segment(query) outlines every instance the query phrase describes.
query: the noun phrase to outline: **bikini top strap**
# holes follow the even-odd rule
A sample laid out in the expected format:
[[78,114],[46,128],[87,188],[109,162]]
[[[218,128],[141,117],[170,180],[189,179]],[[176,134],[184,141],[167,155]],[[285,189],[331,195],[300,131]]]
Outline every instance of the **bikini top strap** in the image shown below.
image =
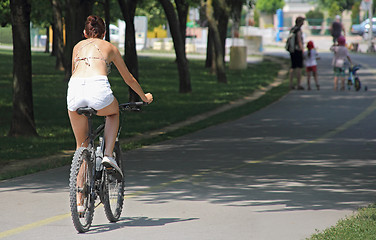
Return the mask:
[[[94,42],[95,41],[90,42],[95,46],[100,54],[101,54],[102,58],[99,60],[103,60],[106,64],[107,68],[107,73],[109,74],[111,71],[111,64],[106,60],[108,59],[105,59],[100,49]],[[91,57],[94,58],[95,60],[95,57]],[[98,57],[97,59],[99,59]]]
[[[76,64],[77,62],[83,60],[89,67],[90,65],[90,64],[88,60],[91,59],[103,60],[106,63],[107,69],[110,69],[111,65],[104,57],[101,51],[98,46],[94,43],[94,40],[89,41],[87,43],[82,46],[81,47],[77,52],[76,55],[74,62],[75,62],[75,67],[73,72],[74,72],[76,68]],[[94,45],[96,49],[97,49],[101,56],[101,58],[97,57],[78,57],[80,50],[81,50],[85,47],[91,44]],[[108,71],[109,73],[109,70]]]

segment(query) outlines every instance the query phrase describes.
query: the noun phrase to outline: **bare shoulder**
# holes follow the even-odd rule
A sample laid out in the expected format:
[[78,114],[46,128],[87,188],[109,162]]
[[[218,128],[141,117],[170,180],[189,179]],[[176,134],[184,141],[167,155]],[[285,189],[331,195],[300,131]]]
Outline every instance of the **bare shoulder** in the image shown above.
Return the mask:
[[82,47],[82,45],[85,41],[86,40],[82,40],[76,44],[73,49],[76,49],[80,47],[81,45]]
[[101,46],[104,48],[108,55],[108,59],[111,61],[113,61],[115,57],[119,54],[119,51],[116,46],[115,46],[111,43],[107,41],[103,40],[101,41],[103,45]]

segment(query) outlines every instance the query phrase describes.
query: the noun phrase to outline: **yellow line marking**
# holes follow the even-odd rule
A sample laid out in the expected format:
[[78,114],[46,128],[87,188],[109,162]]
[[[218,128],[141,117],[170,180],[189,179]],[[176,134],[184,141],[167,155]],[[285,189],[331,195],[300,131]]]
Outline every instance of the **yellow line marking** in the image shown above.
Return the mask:
[[[277,157],[294,151],[308,146],[311,144],[318,143],[323,140],[332,137],[337,134],[346,130],[352,126],[358,123],[368,116],[376,110],[376,99],[367,109],[366,109],[361,113],[354,118],[346,122],[335,129],[313,140],[306,143],[300,144],[300,145],[265,157],[261,160],[257,160],[247,161],[244,163],[231,168],[227,168],[223,170],[214,170],[216,169],[209,170],[183,178],[174,180],[151,187],[143,191],[139,191],[129,194],[123,198],[126,199],[146,194],[173,184],[178,183],[185,182],[193,178],[201,177],[208,174],[217,172],[220,173],[228,172],[228,171],[241,168],[250,164],[254,164],[261,163],[266,161]],[[0,233],[0,238],[2,238],[17,234],[25,231],[46,225],[50,224],[54,222],[62,220],[70,216],[70,213],[59,215],[39,221],[8,230]]]
[[43,226],[54,222],[62,220],[70,216],[70,213],[66,214],[59,215],[49,218],[39,221],[22,226],[6,231],[0,233],[0,238],[2,238],[17,234],[28,230]]

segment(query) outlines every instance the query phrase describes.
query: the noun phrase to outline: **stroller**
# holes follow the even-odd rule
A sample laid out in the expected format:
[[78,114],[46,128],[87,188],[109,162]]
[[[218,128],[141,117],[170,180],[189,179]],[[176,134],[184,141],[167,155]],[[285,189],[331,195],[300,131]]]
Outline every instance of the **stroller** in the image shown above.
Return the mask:
[[[347,85],[348,86],[348,90],[351,90],[351,87],[354,86],[354,88],[357,92],[358,91],[361,89],[362,85],[357,74],[357,72],[361,67],[361,65],[354,65],[349,67],[349,73]],[[364,89],[366,91],[368,90],[367,86],[365,86]]]

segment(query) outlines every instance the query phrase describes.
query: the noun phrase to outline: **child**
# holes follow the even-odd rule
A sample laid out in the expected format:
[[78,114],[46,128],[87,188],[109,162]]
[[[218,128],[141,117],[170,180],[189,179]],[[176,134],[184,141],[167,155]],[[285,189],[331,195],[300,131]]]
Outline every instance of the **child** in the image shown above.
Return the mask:
[[346,57],[352,66],[352,62],[348,52],[348,50],[345,45],[346,44],[346,40],[344,36],[340,36],[337,40],[338,44],[338,46],[335,45],[331,46],[330,50],[334,52],[334,55],[332,63],[334,72],[334,88],[335,92],[337,90],[338,80],[339,76],[341,79],[341,86],[340,90],[343,91],[345,88],[345,65]]
[[317,72],[317,61],[315,60],[319,59],[316,50],[312,41],[310,41],[307,43],[307,47],[308,51],[306,52],[305,53],[305,61],[307,76],[307,86],[308,90],[311,90],[310,83],[311,71],[314,78],[317,90],[321,89],[318,83]]

